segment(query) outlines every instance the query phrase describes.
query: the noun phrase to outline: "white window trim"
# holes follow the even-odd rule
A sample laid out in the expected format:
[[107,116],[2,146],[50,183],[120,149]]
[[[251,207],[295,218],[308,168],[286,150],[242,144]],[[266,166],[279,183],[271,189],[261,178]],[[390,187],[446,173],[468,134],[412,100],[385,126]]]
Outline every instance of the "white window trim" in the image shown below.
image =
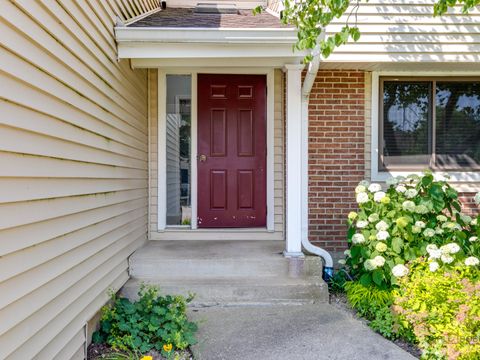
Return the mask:
[[197,173],[197,102],[197,77],[198,73],[245,74],[253,74],[266,75],[267,97],[267,127],[266,132],[267,152],[266,165],[267,169],[266,178],[266,192],[267,207],[266,230],[270,232],[275,232],[274,215],[274,100],[274,68],[221,68],[217,69],[209,68],[163,68],[158,70],[158,160],[158,186],[157,225],[159,233],[176,229],[166,225],[166,110],[166,75],[191,75],[191,144],[191,169],[192,173],[191,182],[191,201],[192,211],[191,230],[197,230],[197,209],[198,205],[197,186],[198,182]]
[[[378,160],[379,150],[379,96],[379,83],[380,77],[390,77],[395,76],[410,77],[441,76],[446,77],[450,76],[454,77],[465,76],[480,76],[479,72],[387,72],[378,72],[372,72],[371,116],[371,181],[382,182],[393,176],[405,176],[409,174],[421,174],[421,171],[379,171],[379,164]],[[464,171],[466,172],[454,171],[447,172],[435,172],[434,174],[437,179],[444,179],[447,175],[452,183],[457,183],[456,188],[462,191],[478,191],[480,188],[480,172]]]

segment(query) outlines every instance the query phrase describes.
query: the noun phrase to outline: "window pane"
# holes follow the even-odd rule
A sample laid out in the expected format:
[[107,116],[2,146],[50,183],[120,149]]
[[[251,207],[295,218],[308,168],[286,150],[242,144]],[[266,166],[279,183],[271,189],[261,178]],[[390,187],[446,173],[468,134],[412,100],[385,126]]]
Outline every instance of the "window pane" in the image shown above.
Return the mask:
[[384,81],[383,103],[384,107],[383,120],[383,167],[403,165],[419,165],[428,166],[430,158],[429,133],[430,103],[431,83],[427,82],[404,82]]
[[444,169],[477,168],[480,166],[480,83],[450,82],[437,82],[436,89],[436,166]]
[[191,133],[191,77],[188,75],[167,75],[166,134],[167,188],[167,225],[191,225],[191,172],[190,155]]

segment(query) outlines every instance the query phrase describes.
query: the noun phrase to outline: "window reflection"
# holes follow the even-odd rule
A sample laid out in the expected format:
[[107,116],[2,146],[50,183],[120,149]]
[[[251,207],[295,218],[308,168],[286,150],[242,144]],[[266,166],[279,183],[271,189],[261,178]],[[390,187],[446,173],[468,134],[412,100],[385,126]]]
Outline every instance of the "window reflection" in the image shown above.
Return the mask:
[[190,157],[191,135],[191,75],[167,75],[166,133],[167,191],[167,225],[191,225],[191,168]]
[[383,99],[384,103],[383,126],[383,164],[386,168],[390,165],[403,165],[422,164],[427,166],[430,158],[429,151],[429,134],[430,102],[429,97],[431,86],[428,82],[391,82],[385,81],[384,86]]
[[479,167],[480,163],[480,83],[447,82],[437,82],[436,87],[436,144],[435,148],[436,156],[436,166],[440,168],[446,168],[450,169],[461,168],[472,168]]

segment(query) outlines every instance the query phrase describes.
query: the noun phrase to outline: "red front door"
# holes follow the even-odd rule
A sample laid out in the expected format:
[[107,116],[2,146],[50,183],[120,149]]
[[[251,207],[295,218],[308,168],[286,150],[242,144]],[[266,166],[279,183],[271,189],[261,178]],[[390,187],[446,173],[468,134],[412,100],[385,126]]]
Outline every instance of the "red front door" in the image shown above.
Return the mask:
[[266,77],[262,75],[240,75],[198,74],[198,226],[203,228],[232,227],[261,227],[266,225]]

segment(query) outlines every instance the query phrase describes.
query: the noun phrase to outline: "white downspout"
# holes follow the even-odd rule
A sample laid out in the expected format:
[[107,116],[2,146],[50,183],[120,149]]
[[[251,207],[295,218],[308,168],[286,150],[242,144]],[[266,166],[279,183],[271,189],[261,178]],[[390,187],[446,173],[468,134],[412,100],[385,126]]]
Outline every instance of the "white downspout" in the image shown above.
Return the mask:
[[318,71],[321,59],[319,46],[318,46],[312,51],[313,58],[309,65],[302,87],[301,101],[302,115],[302,154],[307,154],[307,156],[302,156],[302,212],[302,233],[301,242],[304,249],[310,253],[322,257],[325,263],[324,274],[324,278],[333,275],[333,261],[331,255],[325,250],[312,244],[308,239],[308,116],[309,118],[308,112],[309,96]]

